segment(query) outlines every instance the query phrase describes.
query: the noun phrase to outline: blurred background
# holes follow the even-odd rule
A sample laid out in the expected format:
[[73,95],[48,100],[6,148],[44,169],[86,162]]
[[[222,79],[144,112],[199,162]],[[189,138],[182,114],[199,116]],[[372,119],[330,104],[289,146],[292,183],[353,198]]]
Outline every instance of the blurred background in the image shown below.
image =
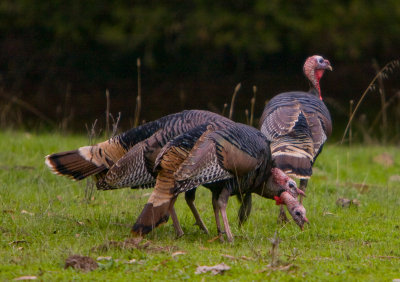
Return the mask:
[[[324,100],[331,112],[334,124],[334,141],[340,140],[350,114],[366,89],[368,93],[354,118],[352,139],[362,142],[384,142],[397,143],[400,139],[400,77],[397,64],[389,64],[369,88],[370,83],[383,67],[399,57],[400,37],[400,0],[294,1],[266,0],[209,1],[205,0],[189,1],[123,1],[90,0],[50,1],[1,0],[0,8],[0,127],[5,128],[19,128],[35,130],[59,129],[74,132],[86,132],[85,124],[91,125],[97,118],[100,127],[105,124],[106,90],[110,93],[110,111],[114,117],[121,111],[120,130],[125,130],[133,126],[139,71],[142,96],[140,122],[148,121],[185,109],[204,109],[222,113],[225,104],[230,105],[233,92],[239,82],[242,86],[237,95],[233,120],[246,122],[246,109],[250,109],[250,101],[253,96],[253,86],[257,86],[256,105],[254,115],[256,122],[261,115],[265,102],[278,93],[293,90],[308,90],[308,84],[302,72],[302,66],[308,55],[319,54],[330,60],[334,70],[326,73],[321,82]],[[138,69],[137,58],[142,62]]]

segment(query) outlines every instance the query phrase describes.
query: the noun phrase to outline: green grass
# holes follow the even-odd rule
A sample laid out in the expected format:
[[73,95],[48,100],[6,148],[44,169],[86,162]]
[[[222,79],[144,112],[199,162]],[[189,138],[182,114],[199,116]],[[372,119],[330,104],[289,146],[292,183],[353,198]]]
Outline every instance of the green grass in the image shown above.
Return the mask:
[[[6,131],[0,133],[0,205],[1,209],[0,242],[0,280],[11,280],[19,276],[32,275],[44,280],[177,280],[193,279],[220,280],[302,280],[311,281],[376,280],[389,281],[400,277],[400,180],[389,181],[391,176],[400,174],[400,153],[397,147],[343,147],[327,145],[317,161],[304,203],[310,223],[303,232],[292,222],[283,226],[276,224],[278,210],[273,201],[254,196],[254,206],[251,217],[240,230],[237,226],[236,215],[239,207],[235,198],[230,199],[228,213],[235,238],[234,245],[217,241],[209,242],[217,233],[213,217],[210,192],[203,188],[198,189],[196,204],[211,233],[206,236],[194,224],[194,220],[182,197],[177,200],[176,211],[186,235],[176,240],[171,220],[148,236],[152,247],[161,247],[165,250],[127,249],[112,248],[102,251],[94,248],[110,240],[123,241],[129,236],[130,227],[135,221],[146,201],[150,190],[135,190],[125,189],[101,192],[95,191],[93,200],[85,201],[85,182],[73,182],[66,178],[52,175],[44,165],[44,156],[49,153],[76,148],[87,143],[87,138],[54,134],[33,135],[28,133]],[[97,270],[86,273],[64,268],[65,259],[72,254],[86,255],[95,259],[100,256],[110,256],[114,259]],[[223,262],[230,266],[230,270],[219,276],[208,274],[193,274],[199,265],[215,265]],[[279,266],[276,270],[266,267],[271,261],[271,239],[277,229],[281,240],[279,247]],[[336,200],[340,197],[360,200],[360,207],[341,208],[336,205]],[[395,162],[386,166],[373,160],[385,151]],[[183,255],[171,256],[175,251],[185,251]],[[137,263],[127,264],[123,261],[137,259]],[[368,186],[360,190],[361,182]],[[238,259],[227,258],[222,255],[229,255]],[[287,265],[292,265],[287,269],[278,269]]]

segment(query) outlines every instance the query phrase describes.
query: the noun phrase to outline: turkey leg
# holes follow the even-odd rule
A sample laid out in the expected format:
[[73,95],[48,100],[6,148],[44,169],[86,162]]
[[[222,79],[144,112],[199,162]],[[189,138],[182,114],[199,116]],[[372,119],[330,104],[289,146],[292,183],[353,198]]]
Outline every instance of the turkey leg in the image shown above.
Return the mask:
[[220,239],[221,243],[222,242],[224,241],[222,227],[221,229],[220,216],[219,218],[220,212],[220,208],[218,204],[218,201],[219,193],[215,193],[213,190],[212,197],[212,202],[214,213],[217,229],[218,235]]
[[175,228],[177,238],[179,238],[184,235],[184,233],[181,227],[178,219],[174,208],[174,204],[177,198],[175,196],[172,200],[171,198],[170,209],[170,215],[173,222],[174,230]]
[[194,189],[187,191],[185,194],[185,199],[187,203],[187,204],[191,210],[194,217],[195,217],[196,223],[199,227],[201,229],[207,234],[209,234],[209,232],[203,221],[200,216],[196,207],[194,203],[196,189]]
[[239,195],[239,199],[241,203],[241,204],[238,215],[239,219],[239,227],[241,227],[243,223],[247,220],[251,212],[252,204],[252,197],[251,193],[248,193],[244,195]]
[[224,228],[227,236],[228,242],[233,242],[233,237],[228,220],[226,212],[226,209],[230,193],[225,187],[221,192],[218,199],[217,203],[219,207],[223,221],[224,225]]
[[[299,189],[303,191],[305,193],[307,187],[308,181],[308,179],[300,179],[300,185]],[[303,195],[300,195],[300,202],[302,205],[303,199]]]

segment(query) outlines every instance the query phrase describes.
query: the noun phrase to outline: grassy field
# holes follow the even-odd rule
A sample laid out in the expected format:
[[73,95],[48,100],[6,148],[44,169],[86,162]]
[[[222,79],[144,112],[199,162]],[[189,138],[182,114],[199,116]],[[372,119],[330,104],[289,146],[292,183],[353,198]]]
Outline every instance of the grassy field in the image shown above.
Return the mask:
[[[1,209],[0,242],[0,280],[11,280],[23,276],[33,276],[43,280],[169,280],[265,280],[342,281],[346,280],[391,281],[400,277],[400,151],[398,147],[344,147],[328,144],[317,161],[304,203],[310,223],[303,232],[292,222],[282,226],[276,223],[278,210],[273,201],[254,196],[254,206],[251,217],[242,228],[238,228],[236,216],[238,208],[236,198],[230,198],[228,213],[235,238],[234,244],[224,243],[212,239],[217,235],[213,217],[210,192],[203,188],[198,189],[196,203],[211,234],[204,234],[193,224],[194,220],[182,197],[177,200],[176,209],[186,235],[177,240],[170,220],[136,246],[121,245],[129,235],[130,227],[136,219],[147,200],[149,190],[135,190],[125,189],[101,192],[95,191],[91,197],[85,197],[86,182],[73,182],[66,178],[52,175],[44,165],[44,156],[50,153],[72,149],[87,144],[87,138],[57,134],[35,135],[26,132],[0,132],[0,205]],[[73,254],[85,255],[95,259],[99,257],[112,257],[98,262],[100,267],[94,271],[83,272],[70,268],[64,269],[66,259]],[[202,265],[212,266],[223,262],[231,269],[215,277],[211,273],[195,274],[196,268]],[[271,267],[271,239],[277,230],[280,239],[275,266]],[[341,197],[358,200],[360,204],[344,208],[337,205],[336,200]]]

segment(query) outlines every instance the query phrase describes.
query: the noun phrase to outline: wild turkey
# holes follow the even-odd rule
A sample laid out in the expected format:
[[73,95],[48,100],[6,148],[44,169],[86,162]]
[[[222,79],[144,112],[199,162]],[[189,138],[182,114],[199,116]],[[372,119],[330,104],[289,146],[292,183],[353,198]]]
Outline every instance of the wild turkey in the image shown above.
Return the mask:
[[[166,116],[157,120],[145,124],[121,134],[101,143],[91,146],[86,146],[75,150],[53,154],[46,156],[45,164],[56,174],[67,176],[75,180],[80,180],[92,175],[96,178],[96,184],[99,190],[106,190],[127,187],[135,188],[144,187],[153,187],[155,182],[156,175],[153,171],[155,160],[162,147],[171,139],[201,124],[217,121],[217,126],[227,126],[233,122],[226,118],[217,114],[207,111],[195,110],[189,110]],[[176,215],[173,210],[171,215],[177,231],[178,236],[182,235],[182,230],[179,225]],[[194,214],[198,225],[206,232],[209,232],[196,211]],[[191,209],[195,211],[194,200],[194,194],[191,194],[186,197]]]
[[[312,167],[317,157],[320,153],[325,142],[330,135],[332,130],[332,126],[330,114],[322,99],[320,86],[320,82],[325,70],[333,70],[329,61],[318,55],[308,57],[302,70],[309,81],[311,86],[309,92],[288,92],[282,93],[272,98],[266,106],[260,120],[260,130],[267,138],[271,143],[271,147],[272,157],[275,161],[277,167],[281,169],[291,177],[300,178],[300,189],[305,191],[307,186],[308,180],[312,174]],[[286,220],[286,215],[281,207],[280,219]]]
[[172,210],[175,200],[179,193],[186,192],[191,190],[202,184],[211,189],[213,196],[213,204],[218,233],[222,232],[219,220],[219,213],[221,213],[224,223],[226,233],[229,241],[233,240],[225,210],[230,195],[256,193],[264,197],[277,200],[289,205],[289,211],[294,214],[294,218],[297,224],[302,228],[307,219],[305,215],[305,209],[294,198],[294,201],[288,197],[279,198],[284,191],[289,192],[292,196],[296,197],[298,193],[303,194],[297,187],[295,182],[279,169],[274,168],[268,141],[262,133],[255,128],[236,123],[230,126],[220,129],[215,128],[212,124],[200,126],[177,137],[164,146],[156,161],[155,168],[158,172],[155,188],[141,214],[132,229],[132,233],[136,235],[143,235],[148,233],[155,227],[167,221]]

